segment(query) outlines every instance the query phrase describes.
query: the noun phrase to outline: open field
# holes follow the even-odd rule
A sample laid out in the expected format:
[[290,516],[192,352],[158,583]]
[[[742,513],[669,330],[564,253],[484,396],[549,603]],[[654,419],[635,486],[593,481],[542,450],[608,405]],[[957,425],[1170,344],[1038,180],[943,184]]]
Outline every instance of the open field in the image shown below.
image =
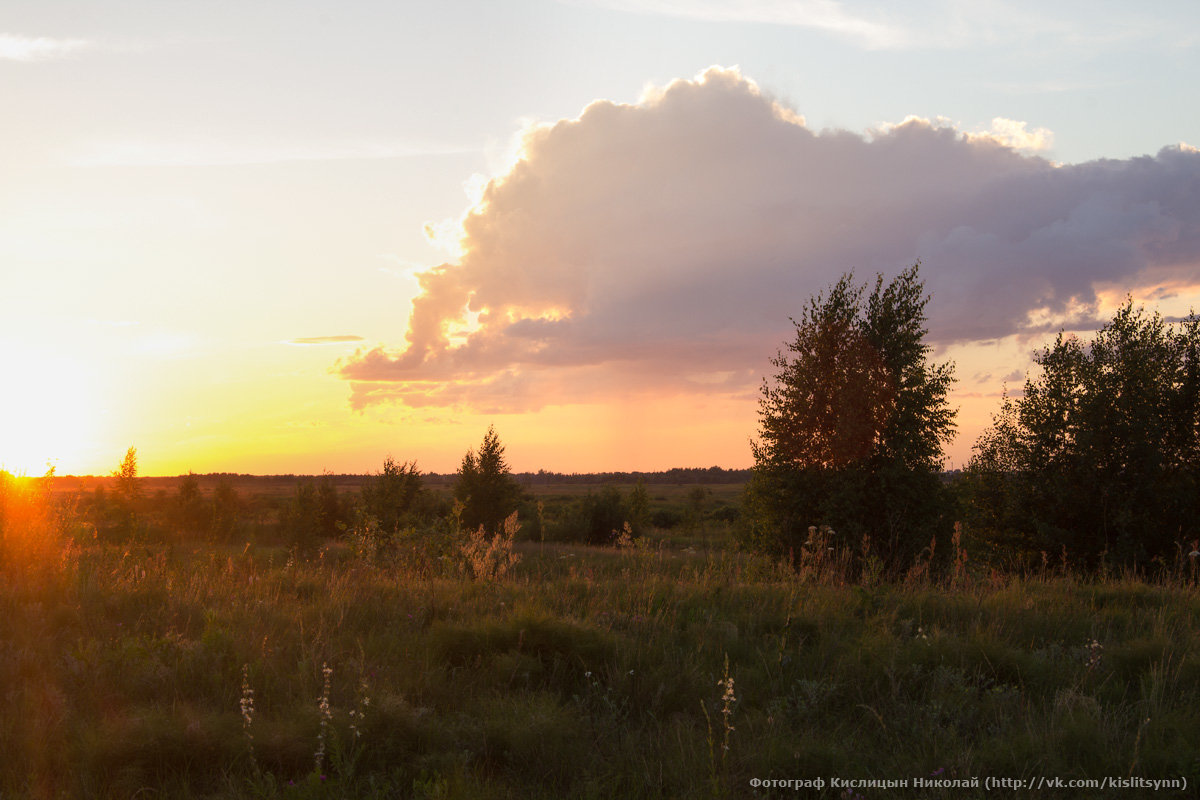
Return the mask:
[[[827,787],[800,797],[984,797],[985,789],[896,790],[828,787],[829,779],[1020,779],[1200,779],[1200,598],[1191,575],[1164,585],[1123,578],[1089,582],[1055,570],[1020,578],[961,571],[945,580],[879,585],[847,584],[834,572],[802,574],[731,548],[725,528],[709,521],[697,534],[700,548],[655,531],[626,549],[525,541],[514,547],[520,560],[501,578],[472,580],[453,558],[428,557],[417,544],[387,565],[372,565],[335,540],[307,558],[268,544],[213,545],[51,542],[19,550],[10,536],[0,589],[0,677],[6,712],[0,719],[0,793],[6,797],[411,797],[416,798],[795,797],[795,790],[751,789],[751,779],[825,779]],[[1062,789],[1055,797],[1132,797],[1127,789]]]

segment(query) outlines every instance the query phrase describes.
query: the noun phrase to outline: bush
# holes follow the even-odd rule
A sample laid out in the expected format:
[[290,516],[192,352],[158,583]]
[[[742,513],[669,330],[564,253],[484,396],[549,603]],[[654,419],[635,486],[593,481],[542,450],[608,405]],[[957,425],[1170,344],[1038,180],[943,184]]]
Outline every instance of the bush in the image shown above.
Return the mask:
[[642,525],[635,522],[636,516],[628,500],[616,486],[606,486],[598,492],[589,492],[575,504],[558,526],[555,538],[562,540],[579,541],[594,545],[611,545],[618,539],[627,523],[633,536],[640,536]]

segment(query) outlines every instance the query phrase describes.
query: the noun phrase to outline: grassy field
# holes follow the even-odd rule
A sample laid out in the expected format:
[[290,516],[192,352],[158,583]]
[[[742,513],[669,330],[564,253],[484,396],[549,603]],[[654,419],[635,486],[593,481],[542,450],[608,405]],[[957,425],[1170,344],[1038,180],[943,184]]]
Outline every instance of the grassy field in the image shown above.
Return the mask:
[[[305,798],[984,797],[984,779],[1200,780],[1200,597],[1191,576],[1165,585],[1130,578],[1085,582],[1061,571],[1016,578],[962,570],[940,583],[921,578],[890,585],[846,584],[835,570],[803,573],[733,550],[726,529],[711,521],[683,536],[659,531],[623,549],[520,541],[513,550],[519,561],[499,580],[469,579],[456,558],[426,558],[417,550],[385,567],[363,561],[344,543],[333,542],[309,558],[267,545],[81,544],[54,534],[64,526],[51,510],[9,502],[0,549],[0,754],[0,797],[265,797]],[[831,786],[832,780],[979,780],[980,787],[895,789]],[[1054,797],[1135,797],[1146,793],[1123,788],[1061,788]],[[818,780],[824,789],[754,788],[752,780]]]

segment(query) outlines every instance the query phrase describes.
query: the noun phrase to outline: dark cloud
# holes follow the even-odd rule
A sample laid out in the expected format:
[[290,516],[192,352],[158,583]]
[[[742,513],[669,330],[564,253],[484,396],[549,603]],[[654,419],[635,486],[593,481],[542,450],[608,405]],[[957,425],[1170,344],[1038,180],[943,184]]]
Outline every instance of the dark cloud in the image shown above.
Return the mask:
[[917,119],[864,135],[841,131],[813,131],[735,71],[712,69],[694,81],[679,81],[635,105],[595,102],[578,118],[526,131],[521,157],[507,173],[492,180],[464,220],[461,259],[423,271],[403,347],[364,350],[338,364],[356,407],[389,399],[416,406],[468,406],[482,410],[519,410],[641,392],[753,392],[806,300],[848,270],[865,280],[878,271],[891,275],[919,259],[931,293],[931,338],[942,345],[1040,331],[1057,319],[1090,320],[1095,316],[1098,290],[1142,282],[1172,290],[1200,283],[1200,153],[1188,147],[1166,148],[1153,157],[1062,166],[1016,151],[999,135],[970,134]]

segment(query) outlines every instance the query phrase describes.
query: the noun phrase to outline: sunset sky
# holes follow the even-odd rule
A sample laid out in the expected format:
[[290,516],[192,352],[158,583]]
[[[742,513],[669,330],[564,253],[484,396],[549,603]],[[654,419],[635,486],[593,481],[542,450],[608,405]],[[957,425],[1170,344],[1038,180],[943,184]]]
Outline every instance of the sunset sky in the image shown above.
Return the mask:
[[133,444],[144,474],[373,472],[388,454],[429,471],[450,472],[494,423],[515,470],[655,470],[678,466],[750,466],[760,384],[808,298],[851,270],[863,281],[922,261],[936,358],[956,361],[959,433],[947,461],[961,467],[1007,386],[1019,391],[1034,351],[1062,326],[1086,336],[1129,294],[1171,317],[1200,305],[1200,5],[1190,2],[839,2],[835,0],[550,0],[499,2],[202,2],[0,2],[0,335],[5,369],[0,401],[0,468],[25,473],[109,473]]

